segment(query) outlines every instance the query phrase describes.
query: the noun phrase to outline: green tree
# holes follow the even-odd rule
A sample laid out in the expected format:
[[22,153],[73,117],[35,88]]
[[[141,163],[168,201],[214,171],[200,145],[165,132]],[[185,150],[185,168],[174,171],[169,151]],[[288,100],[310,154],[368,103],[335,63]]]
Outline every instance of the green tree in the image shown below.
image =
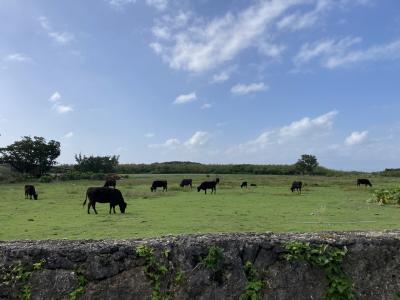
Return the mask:
[[115,172],[117,165],[118,167],[119,156],[87,156],[79,154],[80,155],[75,155],[75,159],[78,165],[75,165],[75,169],[80,172],[106,173],[111,173]]
[[46,142],[45,138],[35,136],[33,139],[28,136],[24,136],[21,141],[16,141],[12,144],[6,147],[0,149],[0,162],[11,165],[17,172],[26,173],[39,177],[51,169],[50,168],[56,164],[56,160],[59,156],[61,152],[60,149],[60,142],[53,140]]
[[299,173],[300,172],[302,174],[310,174],[310,175],[314,174],[315,169],[317,168],[319,164],[317,160],[316,156],[308,154],[303,154],[300,159],[296,162],[295,166]]

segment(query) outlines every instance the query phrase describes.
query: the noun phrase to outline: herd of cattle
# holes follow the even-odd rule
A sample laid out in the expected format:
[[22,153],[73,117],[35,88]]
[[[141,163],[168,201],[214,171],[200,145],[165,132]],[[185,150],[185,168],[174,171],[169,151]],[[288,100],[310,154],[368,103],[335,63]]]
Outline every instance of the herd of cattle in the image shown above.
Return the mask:
[[[116,178],[107,179],[103,187],[89,187],[86,192],[86,197],[82,205],[85,206],[88,199],[89,199],[87,210],[89,215],[91,206],[96,215],[97,214],[96,203],[109,203],[109,214],[112,210],[115,214],[115,206],[119,206],[121,214],[126,212],[127,205],[120,190],[116,189]],[[220,181],[218,177],[214,180],[210,181],[204,181],[197,187],[198,193],[203,189],[206,195],[208,189],[210,189],[212,193],[216,194],[216,188]],[[24,189],[25,193],[25,199],[38,200],[38,194],[33,185],[25,185]],[[150,188],[151,192],[156,192],[158,188],[162,188],[163,192],[168,190],[168,182],[165,180],[154,180]],[[294,181],[290,189],[292,192],[297,191],[300,195],[304,184],[300,181]],[[183,188],[187,186],[191,188],[193,183],[192,179],[183,179],[179,186]],[[373,187],[369,179],[357,179],[357,186],[363,185]],[[242,188],[247,188],[248,184],[248,181],[243,181],[240,186]],[[250,186],[256,186],[256,184],[250,184]]]

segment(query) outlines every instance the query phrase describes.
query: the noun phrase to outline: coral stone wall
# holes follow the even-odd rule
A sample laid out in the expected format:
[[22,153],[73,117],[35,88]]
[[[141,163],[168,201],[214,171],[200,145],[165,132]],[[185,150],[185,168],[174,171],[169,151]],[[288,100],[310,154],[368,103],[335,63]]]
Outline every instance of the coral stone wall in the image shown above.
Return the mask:
[[350,288],[345,297],[351,299],[396,299],[400,294],[400,232],[370,232],[283,234],[266,233],[216,234],[171,236],[154,239],[130,240],[92,240],[6,241],[0,242],[0,299],[194,299],[262,299],[332,299],[336,293],[346,293],[341,289]]

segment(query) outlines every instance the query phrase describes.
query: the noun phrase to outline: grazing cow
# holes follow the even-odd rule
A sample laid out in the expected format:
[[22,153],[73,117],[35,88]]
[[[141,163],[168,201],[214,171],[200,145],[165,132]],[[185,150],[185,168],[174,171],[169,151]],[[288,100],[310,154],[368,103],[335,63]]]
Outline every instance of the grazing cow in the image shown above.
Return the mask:
[[85,201],[82,203],[84,207],[89,197],[88,209],[87,210],[88,214],[90,214],[90,207],[92,207],[96,215],[97,214],[96,207],[95,209],[96,202],[103,203],[109,203],[110,205],[109,213],[111,214],[112,209],[115,215],[115,206],[118,205],[121,213],[125,213],[126,208],[128,204],[125,202],[121,192],[117,189],[112,189],[104,187],[91,187],[87,189]]
[[167,181],[165,180],[155,180],[157,181],[153,181],[151,188],[151,192],[155,192],[156,191],[158,187],[162,187],[163,189],[163,193],[165,190],[166,192],[168,187],[167,185]]
[[303,185],[301,181],[295,181],[292,183],[291,190],[293,193],[295,189],[299,194],[301,194],[302,186]]
[[215,181],[217,185],[218,184],[220,183],[220,179],[217,177]]
[[241,188],[247,188],[248,183],[246,182],[248,181],[244,181],[243,183],[242,181]]
[[250,184],[250,186],[254,187],[258,186],[257,185],[253,183],[254,184]]
[[183,179],[180,184],[180,187],[184,187],[189,185],[192,190],[192,179]]
[[35,190],[35,187],[32,185],[25,185],[24,189],[25,191],[25,199],[27,199],[29,197],[30,200],[32,200],[32,196],[34,200],[36,200],[38,199],[38,195]]
[[108,178],[110,179],[106,179],[106,181],[104,185],[104,187],[110,187],[112,186],[115,190],[116,186],[116,179],[114,178]]
[[206,195],[207,192],[207,189],[211,189],[211,195],[214,191],[214,194],[216,194],[216,189],[217,181],[205,181],[201,183],[200,186],[197,187],[198,192],[200,192],[200,190],[204,190]]
[[372,187],[372,185],[369,179],[357,179],[357,186],[363,185]]

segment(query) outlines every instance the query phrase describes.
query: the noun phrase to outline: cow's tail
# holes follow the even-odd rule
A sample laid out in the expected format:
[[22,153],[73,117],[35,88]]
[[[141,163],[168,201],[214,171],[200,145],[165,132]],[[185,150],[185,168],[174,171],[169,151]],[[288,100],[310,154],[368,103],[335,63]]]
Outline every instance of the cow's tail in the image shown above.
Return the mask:
[[85,199],[83,203],[83,208],[85,206],[87,201],[88,195],[88,193],[86,193],[86,195]]

